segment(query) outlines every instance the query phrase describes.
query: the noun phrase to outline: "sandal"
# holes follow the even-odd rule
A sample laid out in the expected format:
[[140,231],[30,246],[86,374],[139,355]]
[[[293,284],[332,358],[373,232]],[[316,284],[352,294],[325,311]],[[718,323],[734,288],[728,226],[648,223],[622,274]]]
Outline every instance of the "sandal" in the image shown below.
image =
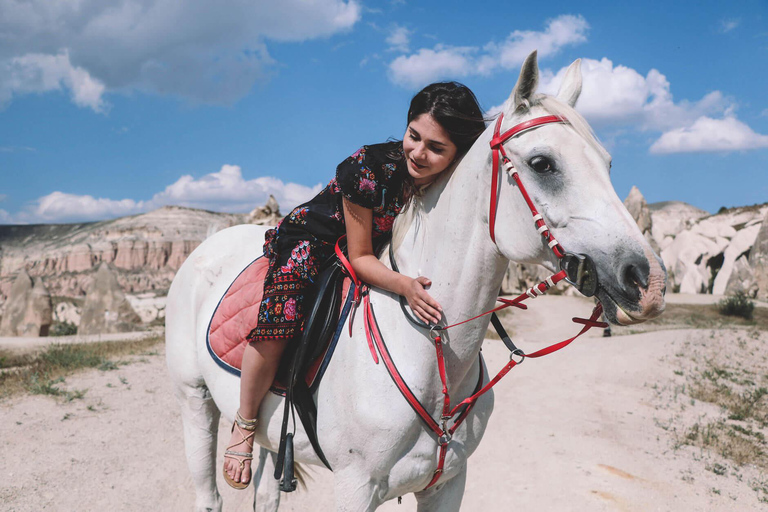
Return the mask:
[[[231,431],[233,433],[236,426],[242,439],[238,442],[227,447],[224,456],[225,459],[229,458],[235,460],[239,463],[242,477],[246,461],[253,461],[253,439],[254,433],[258,424],[258,419],[247,420],[242,417],[238,409]],[[223,474],[227,484],[236,489],[243,489],[247,488],[251,480],[251,474],[247,483],[237,482],[230,477],[225,466],[223,469]],[[251,450],[250,452],[241,452],[230,449],[243,443],[244,441]],[[244,431],[248,431],[247,435]]]

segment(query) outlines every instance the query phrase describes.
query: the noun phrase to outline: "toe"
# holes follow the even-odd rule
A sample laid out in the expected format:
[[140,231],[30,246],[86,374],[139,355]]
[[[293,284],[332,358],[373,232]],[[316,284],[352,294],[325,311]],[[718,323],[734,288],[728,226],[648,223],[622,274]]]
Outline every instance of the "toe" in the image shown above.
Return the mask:
[[250,462],[246,460],[241,476],[241,482],[244,483],[248,483],[250,475]]
[[232,477],[235,482],[240,482],[241,480],[241,471],[239,466],[238,464],[234,471],[234,476]]

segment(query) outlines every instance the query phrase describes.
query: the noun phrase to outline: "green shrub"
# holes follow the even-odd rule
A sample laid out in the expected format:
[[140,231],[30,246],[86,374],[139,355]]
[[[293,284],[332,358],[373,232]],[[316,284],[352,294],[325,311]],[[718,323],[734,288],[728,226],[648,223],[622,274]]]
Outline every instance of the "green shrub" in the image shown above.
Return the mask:
[[720,314],[728,316],[735,316],[750,320],[752,319],[755,306],[754,302],[750,300],[746,294],[742,292],[737,292],[735,295],[727,297],[717,303],[717,308]]
[[77,327],[75,324],[65,321],[63,322],[55,321],[51,327],[50,336],[64,336],[77,334]]

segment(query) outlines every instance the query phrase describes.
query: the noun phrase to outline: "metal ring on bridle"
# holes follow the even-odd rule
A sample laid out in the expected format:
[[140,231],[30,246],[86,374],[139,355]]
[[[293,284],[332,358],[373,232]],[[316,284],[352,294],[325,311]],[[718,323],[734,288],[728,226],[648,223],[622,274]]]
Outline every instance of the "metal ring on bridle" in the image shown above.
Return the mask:
[[[510,360],[516,362],[517,365],[522,364],[526,358],[526,354],[520,349],[516,349],[516,350],[510,353]],[[515,361],[514,356],[518,355],[521,359]]]

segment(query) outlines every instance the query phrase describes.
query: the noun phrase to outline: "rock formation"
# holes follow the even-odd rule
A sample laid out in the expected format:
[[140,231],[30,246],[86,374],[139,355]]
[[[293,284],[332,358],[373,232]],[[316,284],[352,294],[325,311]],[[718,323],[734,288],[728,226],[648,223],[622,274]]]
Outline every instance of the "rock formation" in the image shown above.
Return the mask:
[[[736,261],[746,256],[754,243],[768,209],[767,205],[733,208],[717,214],[693,220],[689,228],[676,234],[674,238],[663,246],[661,256],[669,273],[668,282],[674,291],[685,293],[707,293],[724,294],[729,287],[729,282],[736,266]],[[739,267],[742,275],[744,268],[742,263]],[[734,289],[738,286],[731,283],[730,288]],[[744,288],[743,283],[737,287]]]
[[0,336],[13,336],[30,337],[47,336],[52,322],[52,304],[51,297],[41,278],[32,279],[25,270],[21,269],[13,282],[0,326]]
[[637,224],[641,232],[649,243],[654,251],[658,253],[660,249],[652,234],[652,228],[653,224],[650,210],[644,197],[637,187],[633,186],[624,202],[625,206]]
[[270,195],[268,200],[265,206],[256,208],[248,215],[248,223],[260,225],[274,226],[282,218],[277,201],[273,195]]
[[699,219],[710,216],[708,212],[704,211],[686,203],[677,201],[667,201],[648,205],[651,212],[652,227],[651,228],[652,235],[661,249],[664,249],[673,242],[678,233],[690,229],[693,224]]
[[43,276],[52,295],[64,297],[83,297],[98,265],[103,262],[114,264],[118,281],[125,292],[136,293],[167,290],[175,273],[189,254],[206,238],[220,230],[246,221],[245,214],[225,214],[193,209],[169,206],[145,214],[101,222],[61,225],[30,225],[0,226],[0,299],[8,296],[13,278],[24,267],[30,275],[37,277]]
[[80,322],[77,333],[85,335],[134,331],[141,322],[141,318],[135,311],[120,288],[116,277],[107,263],[101,263],[87,292]]
[[749,262],[755,283],[757,297],[768,301],[768,213],[767,211],[762,221],[762,225],[757,235],[749,256]]

